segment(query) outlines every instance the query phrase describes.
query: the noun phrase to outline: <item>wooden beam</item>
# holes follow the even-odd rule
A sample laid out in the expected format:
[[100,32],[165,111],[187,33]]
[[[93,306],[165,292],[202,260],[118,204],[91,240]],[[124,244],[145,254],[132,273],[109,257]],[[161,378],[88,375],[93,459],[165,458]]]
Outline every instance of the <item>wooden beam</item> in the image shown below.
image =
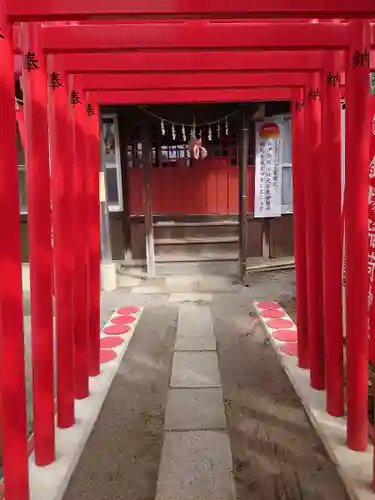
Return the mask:
[[241,73],[196,73],[192,74],[122,74],[74,75],[74,81],[76,86],[87,90],[140,90],[144,89],[148,90],[153,89],[209,88],[252,87],[287,87],[296,86],[301,87],[307,84],[305,73],[270,73],[266,74],[258,73],[253,74]]
[[13,20],[32,20],[63,19],[67,20],[111,18],[116,17],[131,18],[138,17],[176,17],[183,18],[192,16],[205,17],[284,17],[327,18],[370,17],[375,15],[375,5],[373,0],[358,0],[354,2],[350,0],[301,0],[265,0],[261,2],[253,0],[204,0],[141,0],[134,2],[119,0],[79,0],[18,0],[12,0],[8,5],[8,12]]
[[104,105],[121,104],[133,105],[136,104],[155,104],[205,102],[229,102],[272,101],[287,101],[291,99],[291,90],[286,88],[271,88],[267,89],[257,88],[243,89],[205,89],[183,90],[166,90],[120,91],[108,90],[90,92],[90,98],[91,102]]
[[270,247],[271,225],[271,221],[268,219],[263,219],[262,224],[261,234],[262,248],[262,258],[265,260],[270,259],[271,255],[270,254],[271,249]]
[[46,52],[63,52],[115,51],[129,49],[187,49],[191,48],[240,49],[250,48],[258,50],[263,49],[299,49],[344,48],[348,45],[347,27],[346,23],[251,23],[247,22],[237,23],[214,23],[203,20],[193,20],[188,22],[178,23],[161,23],[110,25],[112,24],[65,26],[46,25],[43,29],[43,47]]

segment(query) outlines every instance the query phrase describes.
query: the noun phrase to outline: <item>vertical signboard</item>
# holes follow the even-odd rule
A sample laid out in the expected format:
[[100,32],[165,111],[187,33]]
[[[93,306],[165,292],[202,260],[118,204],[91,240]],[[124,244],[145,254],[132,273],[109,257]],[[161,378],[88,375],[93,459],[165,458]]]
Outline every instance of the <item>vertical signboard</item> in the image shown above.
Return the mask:
[[258,122],[256,125],[256,156],[255,189],[254,216],[256,218],[281,217],[282,167],[283,162],[282,155],[282,130],[280,124],[274,121],[268,121],[266,122]]
[[[368,268],[369,290],[368,297],[369,319],[370,353],[370,359],[375,363],[375,302],[374,298],[375,292],[375,282],[374,278],[375,268],[375,107],[374,78],[371,78],[370,82],[371,100],[371,107],[370,111],[371,125],[370,156],[369,175],[368,209]],[[372,73],[371,77],[375,76]]]

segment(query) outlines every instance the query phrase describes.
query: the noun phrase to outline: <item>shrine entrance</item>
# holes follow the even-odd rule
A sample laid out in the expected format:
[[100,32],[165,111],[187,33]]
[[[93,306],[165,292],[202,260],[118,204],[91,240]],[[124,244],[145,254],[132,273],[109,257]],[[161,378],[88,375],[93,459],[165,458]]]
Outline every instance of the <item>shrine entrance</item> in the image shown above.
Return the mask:
[[[244,116],[248,125],[248,140],[246,166],[247,217],[246,224],[247,237],[245,253],[250,266],[253,261],[265,262],[279,258],[293,258],[292,185],[290,106],[288,102],[240,103],[150,106],[112,106],[102,108],[104,154],[113,259],[123,266],[140,266],[146,264],[148,243],[154,247],[156,274],[191,273],[238,274],[239,244],[239,181],[243,149],[243,130]],[[279,216],[268,218],[254,213],[256,158],[256,126],[274,117],[284,120],[285,143],[279,206],[274,207]],[[152,213],[152,233],[146,241],[147,209]],[[150,183],[150,196],[147,198],[146,177]]]

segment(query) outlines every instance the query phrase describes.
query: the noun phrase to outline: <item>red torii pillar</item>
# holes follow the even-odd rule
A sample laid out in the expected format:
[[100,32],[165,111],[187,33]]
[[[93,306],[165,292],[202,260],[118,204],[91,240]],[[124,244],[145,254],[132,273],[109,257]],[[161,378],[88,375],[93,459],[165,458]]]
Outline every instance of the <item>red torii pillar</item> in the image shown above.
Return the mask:
[[322,280],[322,227],[321,220],[322,216],[321,201],[321,114],[320,87],[320,73],[311,73],[310,83],[305,90],[306,114],[306,149],[307,153],[305,183],[306,223],[307,262],[308,318],[310,373],[311,386],[315,389],[322,391],[325,387],[324,345],[323,326],[323,302],[322,297],[323,293]]
[[0,226],[2,237],[0,248],[0,347],[1,412],[0,412],[4,490],[7,500],[29,500],[26,410],[23,311],[19,197],[16,134],[16,119],[14,85],[14,61],[11,26],[7,21],[4,2],[0,2],[0,72],[1,78],[0,97]]
[[368,190],[369,181],[368,177],[370,138],[370,128],[369,57],[371,42],[370,21],[354,20],[349,22],[350,44],[347,54],[346,81],[346,95],[347,139],[345,183],[345,206],[344,210],[346,259],[346,304],[347,326],[346,338],[347,378],[347,438],[348,446],[357,451],[363,451],[367,449],[368,435],[368,347]]
[[336,51],[326,52],[324,63],[325,69],[322,73],[322,153],[320,157],[322,166],[321,175],[323,246],[323,299],[325,344],[326,388],[326,401],[328,413],[334,416],[342,416],[344,409],[343,393],[344,395],[343,363],[342,293],[342,225],[341,192],[341,123],[340,56]]
[[55,456],[54,415],[54,355],[52,294],[53,272],[51,221],[50,175],[48,136],[47,93],[47,76],[41,40],[41,26],[35,22],[22,25],[22,32],[24,56],[23,85],[25,128],[26,185],[28,218],[30,277],[33,390],[33,400],[35,459],[37,465],[44,466],[53,462]]
[[75,378],[75,397],[80,400],[87,397],[89,393],[88,343],[89,319],[88,287],[89,277],[88,256],[89,258],[87,239],[85,235],[88,223],[87,212],[88,205],[87,200],[87,118],[83,92],[79,89],[75,88],[73,76],[69,76],[69,86],[71,110],[71,120],[74,160],[72,173],[74,180],[73,197],[74,195],[73,210],[74,227],[73,231],[75,255],[74,259],[73,282],[74,324],[74,344],[75,348],[74,355],[75,364],[74,368]]
[[72,195],[73,191],[73,154],[70,116],[69,118],[70,104],[68,86],[63,74],[56,71],[53,56],[48,56],[47,60],[49,76],[49,122],[51,153],[51,162],[52,180],[51,184],[54,249],[54,265],[55,275],[54,288],[56,309],[55,313],[56,317],[57,405],[57,423],[60,428],[68,428],[74,424],[74,360],[73,321],[73,274],[74,252]]
[[305,189],[306,161],[307,156],[305,146],[306,142],[305,129],[305,105],[303,97],[303,90],[294,90],[294,99],[292,103],[292,147],[293,167],[292,171],[293,177],[293,200],[294,234],[295,270],[296,288],[296,311],[297,315],[298,353],[298,363],[300,367],[305,369],[309,367],[308,313],[307,308],[307,265],[306,258],[307,254],[306,245],[306,222]]
[[89,288],[88,294],[89,300],[89,325],[88,340],[89,376],[97,376],[100,372],[100,261],[101,257],[100,230],[100,204],[99,181],[100,164],[101,160],[100,155],[100,127],[99,106],[96,104],[90,104],[90,94],[86,91],[85,96],[87,104],[87,138],[86,142],[87,148],[87,204],[88,258]]

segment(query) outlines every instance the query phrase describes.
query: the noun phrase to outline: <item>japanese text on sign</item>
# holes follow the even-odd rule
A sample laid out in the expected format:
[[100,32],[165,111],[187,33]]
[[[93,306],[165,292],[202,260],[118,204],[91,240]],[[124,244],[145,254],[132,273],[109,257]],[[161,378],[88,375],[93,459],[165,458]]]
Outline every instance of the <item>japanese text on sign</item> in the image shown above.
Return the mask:
[[263,218],[281,216],[281,180],[282,158],[282,142],[279,125],[275,123],[259,123],[256,129],[256,163],[255,186],[255,196],[254,217]]

